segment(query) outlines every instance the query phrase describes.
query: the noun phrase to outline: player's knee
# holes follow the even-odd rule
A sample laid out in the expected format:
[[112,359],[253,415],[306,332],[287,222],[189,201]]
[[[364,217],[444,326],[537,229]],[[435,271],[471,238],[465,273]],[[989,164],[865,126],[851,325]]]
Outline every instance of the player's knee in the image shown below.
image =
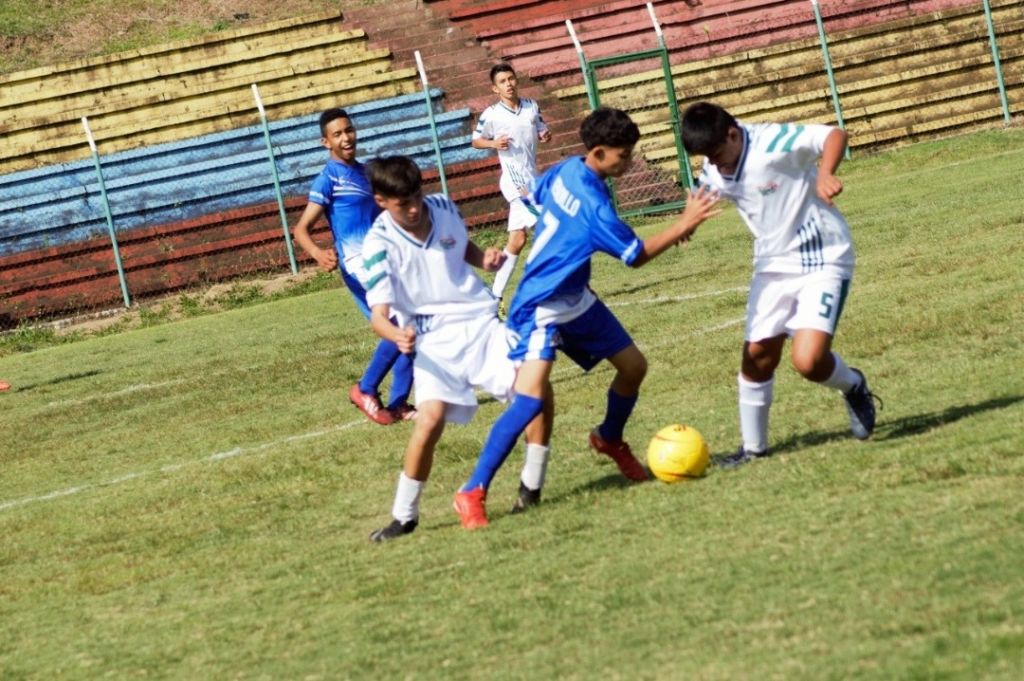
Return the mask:
[[417,413],[415,421],[415,429],[426,435],[436,435],[445,428],[445,413],[443,403],[439,402],[436,405],[431,401],[417,407]]
[[826,380],[831,373],[832,367],[828,357],[813,353],[808,352],[800,353],[794,352],[791,358],[793,368],[804,378],[816,382],[820,382]]
[[763,382],[771,379],[777,367],[777,360],[768,354],[754,354],[744,353],[741,363],[741,370],[743,375],[756,382]]
[[639,387],[646,377],[648,369],[648,363],[646,357],[641,353],[637,352],[625,363],[619,368],[619,372],[624,380],[635,387]]
[[746,342],[743,348],[741,360],[741,371],[748,379],[758,382],[770,380],[774,374],[781,358],[782,343],[777,339],[769,339],[769,342]]

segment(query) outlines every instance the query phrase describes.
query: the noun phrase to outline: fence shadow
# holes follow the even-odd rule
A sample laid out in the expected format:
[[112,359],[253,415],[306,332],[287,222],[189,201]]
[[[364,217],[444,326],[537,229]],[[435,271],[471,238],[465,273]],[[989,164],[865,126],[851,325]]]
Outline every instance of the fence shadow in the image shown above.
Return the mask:
[[16,386],[17,392],[26,392],[37,388],[59,384],[91,377],[103,373],[102,370],[94,369],[94,370],[72,373],[56,377],[52,379],[35,383],[19,384]]

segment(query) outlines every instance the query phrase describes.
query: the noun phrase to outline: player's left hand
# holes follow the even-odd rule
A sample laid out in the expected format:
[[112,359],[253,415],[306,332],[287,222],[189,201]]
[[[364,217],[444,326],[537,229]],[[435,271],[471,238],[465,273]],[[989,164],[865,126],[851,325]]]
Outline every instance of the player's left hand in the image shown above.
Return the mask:
[[483,257],[483,270],[490,272],[495,272],[505,263],[506,257],[504,250],[492,247],[488,247],[484,252]]
[[839,178],[831,174],[819,173],[816,185],[816,190],[818,197],[822,199],[827,205],[833,205],[833,198],[839,195],[843,190],[843,183]]
[[549,129],[545,129],[539,133],[538,138],[540,142],[545,143],[549,142],[552,138],[552,134]]

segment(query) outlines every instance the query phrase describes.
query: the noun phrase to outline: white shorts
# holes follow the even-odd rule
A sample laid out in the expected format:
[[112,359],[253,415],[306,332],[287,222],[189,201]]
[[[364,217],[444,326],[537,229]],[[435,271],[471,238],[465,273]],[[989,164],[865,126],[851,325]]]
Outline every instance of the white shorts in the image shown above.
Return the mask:
[[439,400],[446,403],[445,415],[446,421],[459,424],[470,423],[477,409],[476,389],[483,390],[504,403],[511,395],[516,373],[515,365],[508,357],[509,349],[504,325],[493,314],[476,318],[447,321],[439,317],[432,318],[432,330],[417,337],[414,364],[415,401],[417,405],[430,400]]
[[520,197],[509,202],[509,211],[507,231],[512,232],[531,228],[537,223],[537,214],[530,210]]
[[746,341],[759,341],[785,334],[792,335],[794,331],[801,329],[815,329],[834,335],[850,285],[850,275],[832,271],[820,271],[806,274],[759,273],[753,276],[747,303]]

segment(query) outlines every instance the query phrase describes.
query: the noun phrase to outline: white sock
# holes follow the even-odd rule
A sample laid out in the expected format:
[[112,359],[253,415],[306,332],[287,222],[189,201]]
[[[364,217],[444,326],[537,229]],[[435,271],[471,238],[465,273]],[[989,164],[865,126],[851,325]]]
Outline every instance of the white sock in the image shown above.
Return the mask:
[[739,412],[741,432],[744,450],[753,453],[762,453],[768,449],[768,425],[770,409],[773,399],[774,378],[762,383],[757,383],[746,380],[741,373],[738,377],[739,395]]
[[544,483],[550,452],[550,447],[542,445],[526,443],[526,454],[524,466],[521,475],[521,481],[526,487],[532,490],[537,490],[542,488]]
[[861,380],[860,376],[854,371],[847,366],[839,355],[833,352],[832,355],[835,361],[834,371],[821,385],[847,393],[859,384]]
[[420,497],[426,481],[420,481],[407,477],[403,471],[400,475],[392,511],[393,517],[400,522],[405,523],[418,518]]
[[503,292],[509,281],[513,272],[519,255],[514,255],[505,250],[506,260],[496,274],[494,280],[492,287],[493,294],[499,299],[503,297]]

